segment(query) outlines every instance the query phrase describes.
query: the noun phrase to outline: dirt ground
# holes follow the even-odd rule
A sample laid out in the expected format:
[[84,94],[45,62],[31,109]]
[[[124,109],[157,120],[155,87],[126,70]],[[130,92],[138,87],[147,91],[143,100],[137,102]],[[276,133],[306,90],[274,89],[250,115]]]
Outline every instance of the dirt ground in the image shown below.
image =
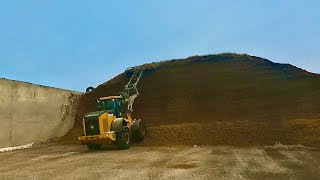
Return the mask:
[[134,146],[127,150],[116,150],[113,146],[108,146],[99,151],[89,151],[85,146],[77,145],[52,145],[52,146],[32,148],[30,149],[11,152],[0,153],[0,179],[218,179],[320,179],[320,152],[316,150],[304,149],[294,149],[260,148],[255,147],[249,148],[239,148],[227,146],[212,146],[196,147],[190,146],[162,147],[140,147]]

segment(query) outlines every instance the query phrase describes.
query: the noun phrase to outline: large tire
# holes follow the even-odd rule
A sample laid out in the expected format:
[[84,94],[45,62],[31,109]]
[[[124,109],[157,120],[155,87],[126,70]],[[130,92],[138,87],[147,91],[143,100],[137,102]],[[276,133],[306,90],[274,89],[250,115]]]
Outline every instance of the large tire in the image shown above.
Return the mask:
[[130,130],[127,126],[123,126],[121,131],[117,133],[116,134],[116,140],[117,148],[121,150],[128,149],[130,147],[131,141],[131,134]]
[[143,140],[145,138],[146,132],[146,127],[144,123],[144,121],[140,120],[138,127],[138,129],[137,130],[133,132],[133,136],[134,140],[139,142]]
[[86,91],[87,93],[93,91],[95,89],[93,87],[89,87],[85,89],[87,90]]
[[91,150],[97,150],[101,149],[101,144],[89,144],[91,143],[87,144],[87,147]]

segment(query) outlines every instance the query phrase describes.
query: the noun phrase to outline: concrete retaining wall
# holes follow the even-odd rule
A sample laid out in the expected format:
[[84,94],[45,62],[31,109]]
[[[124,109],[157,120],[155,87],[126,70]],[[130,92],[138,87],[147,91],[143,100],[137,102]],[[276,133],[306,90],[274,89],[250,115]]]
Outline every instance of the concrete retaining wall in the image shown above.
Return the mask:
[[63,136],[74,126],[74,120],[79,99],[81,93],[43,86],[36,85],[28,83],[9,80],[4,79],[0,79],[0,147],[4,147],[22,145],[41,140],[45,140],[50,138]]

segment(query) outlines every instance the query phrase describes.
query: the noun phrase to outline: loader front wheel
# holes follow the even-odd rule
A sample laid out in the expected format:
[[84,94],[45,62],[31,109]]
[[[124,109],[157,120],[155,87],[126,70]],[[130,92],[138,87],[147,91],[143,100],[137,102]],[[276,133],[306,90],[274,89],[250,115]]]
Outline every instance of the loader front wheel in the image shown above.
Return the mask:
[[101,149],[101,144],[94,144],[88,143],[90,144],[87,144],[88,149],[93,150],[97,150]]
[[146,132],[146,127],[144,123],[145,122],[141,120],[139,123],[139,127],[138,130],[137,130],[133,132],[133,136],[134,140],[139,142],[143,140],[145,138]]
[[130,130],[127,126],[123,126],[121,131],[116,134],[116,140],[117,148],[121,150],[128,149],[130,147],[131,141],[131,134]]

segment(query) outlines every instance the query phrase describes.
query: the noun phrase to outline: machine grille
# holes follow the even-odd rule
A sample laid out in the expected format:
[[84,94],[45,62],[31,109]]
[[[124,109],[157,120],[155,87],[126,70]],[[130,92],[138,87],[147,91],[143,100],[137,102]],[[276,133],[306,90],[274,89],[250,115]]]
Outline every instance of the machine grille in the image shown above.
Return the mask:
[[87,118],[89,119],[85,119],[85,126],[86,134],[87,136],[94,135],[99,135],[100,133],[99,125],[99,121],[98,118],[89,118],[91,119]]

